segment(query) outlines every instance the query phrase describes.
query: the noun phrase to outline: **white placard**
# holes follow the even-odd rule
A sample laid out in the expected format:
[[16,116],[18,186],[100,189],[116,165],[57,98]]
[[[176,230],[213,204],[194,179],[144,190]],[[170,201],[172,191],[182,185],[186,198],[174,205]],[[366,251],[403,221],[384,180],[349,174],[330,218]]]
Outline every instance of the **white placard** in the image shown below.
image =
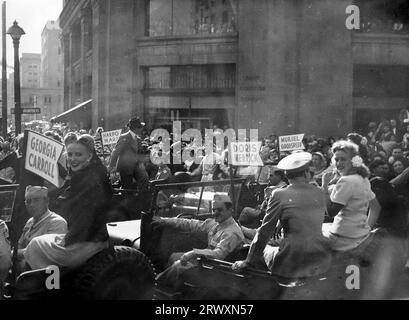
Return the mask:
[[263,166],[263,163],[259,153],[261,146],[261,142],[257,141],[252,142],[235,142],[230,144],[231,159],[232,165],[241,166]]
[[115,145],[117,142],[121,134],[121,129],[117,130],[116,130],[104,132],[101,133],[103,144],[105,146],[111,145]]
[[297,134],[295,135],[279,136],[279,146],[280,152],[284,151],[303,150],[305,149],[303,144],[302,141],[304,137],[304,134]]
[[26,150],[25,169],[38,175],[58,187],[59,187],[59,179],[58,162],[64,147],[61,143],[35,132],[28,131],[28,137]]

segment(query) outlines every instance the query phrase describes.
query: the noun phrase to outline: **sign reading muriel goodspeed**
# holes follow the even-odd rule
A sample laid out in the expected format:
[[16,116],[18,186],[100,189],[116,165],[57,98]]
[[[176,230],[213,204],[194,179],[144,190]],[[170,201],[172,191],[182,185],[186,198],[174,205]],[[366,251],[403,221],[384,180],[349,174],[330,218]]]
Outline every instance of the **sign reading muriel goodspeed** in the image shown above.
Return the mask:
[[59,188],[58,177],[58,164],[57,164],[63,150],[63,145],[58,142],[40,134],[32,131],[28,131],[27,145],[26,150],[25,165],[25,169],[38,175],[45,179]]

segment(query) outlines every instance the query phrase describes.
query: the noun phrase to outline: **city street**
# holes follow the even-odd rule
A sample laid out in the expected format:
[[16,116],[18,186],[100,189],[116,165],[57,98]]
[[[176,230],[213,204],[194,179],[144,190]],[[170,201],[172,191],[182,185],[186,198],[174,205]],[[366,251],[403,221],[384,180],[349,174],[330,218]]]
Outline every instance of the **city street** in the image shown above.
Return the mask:
[[[15,0],[2,2],[2,74],[0,138],[0,300],[94,300],[213,301],[292,300],[409,300],[409,2],[401,0],[268,1],[256,0]],[[155,314],[188,317],[194,310],[160,304]],[[250,315],[251,310],[241,304],[224,305],[220,313]],[[213,305],[202,308],[202,312],[213,312]]]

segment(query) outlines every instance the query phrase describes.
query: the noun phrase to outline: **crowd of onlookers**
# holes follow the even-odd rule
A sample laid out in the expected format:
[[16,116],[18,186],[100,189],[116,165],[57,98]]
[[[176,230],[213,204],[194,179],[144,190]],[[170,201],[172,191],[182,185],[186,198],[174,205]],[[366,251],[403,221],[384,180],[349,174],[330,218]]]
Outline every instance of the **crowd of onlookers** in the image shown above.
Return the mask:
[[[351,133],[342,137],[328,137],[324,138],[313,135],[303,137],[304,150],[313,154],[311,170],[312,175],[319,185],[322,174],[331,169],[331,147],[335,141],[343,139],[351,140],[359,146],[360,153],[366,165],[372,170],[375,164],[383,164],[384,175],[387,180],[391,180],[401,174],[409,165],[409,116],[404,109],[396,119],[383,120],[378,123],[370,122],[365,132],[357,133]],[[152,146],[160,142],[150,139],[149,131],[144,128],[141,136],[143,143],[145,165],[151,180],[167,178],[177,172],[191,172],[198,167],[198,163],[190,161],[177,165],[167,164],[153,165],[149,156]],[[104,164],[108,166],[110,155],[114,146],[102,146],[101,134],[104,130],[101,126],[94,130],[73,129],[60,123],[45,130],[41,128],[37,130],[62,143],[69,132],[74,132],[77,136],[88,133],[94,137],[96,150]],[[265,165],[276,165],[288,152],[280,152],[279,145],[279,135],[272,134],[262,139],[262,146],[260,152],[260,157]],[[0,161],[18,148],[15,137],[9,136],[5,138],[0,137]],[[203,148],[195,150],[192,142],[182,142],[181,151],[189,147],[200,160],[204,155]],[[12,180],[13,173],[9,170],[4,169],[0,171],[0,177],[7,180]],[[219,149],[219,155],[226,156],[228,148],[226,139],[224,155]],[[224,170],[226,174],[218,175],[225,177],[228,172]],[[227,157],[221,161],[227,163]],[[263,180],[264,174],[259,177]]]

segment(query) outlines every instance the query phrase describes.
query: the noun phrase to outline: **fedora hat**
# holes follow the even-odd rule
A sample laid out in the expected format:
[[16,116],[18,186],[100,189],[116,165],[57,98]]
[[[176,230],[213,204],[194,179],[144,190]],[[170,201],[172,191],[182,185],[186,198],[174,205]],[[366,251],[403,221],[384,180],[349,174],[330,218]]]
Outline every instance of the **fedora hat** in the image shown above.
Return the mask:
[[139,117],[136,117],[132,118],[128,121],[127,126],[131,129],[141,128],[145,126],[145,123],[141,121]]

